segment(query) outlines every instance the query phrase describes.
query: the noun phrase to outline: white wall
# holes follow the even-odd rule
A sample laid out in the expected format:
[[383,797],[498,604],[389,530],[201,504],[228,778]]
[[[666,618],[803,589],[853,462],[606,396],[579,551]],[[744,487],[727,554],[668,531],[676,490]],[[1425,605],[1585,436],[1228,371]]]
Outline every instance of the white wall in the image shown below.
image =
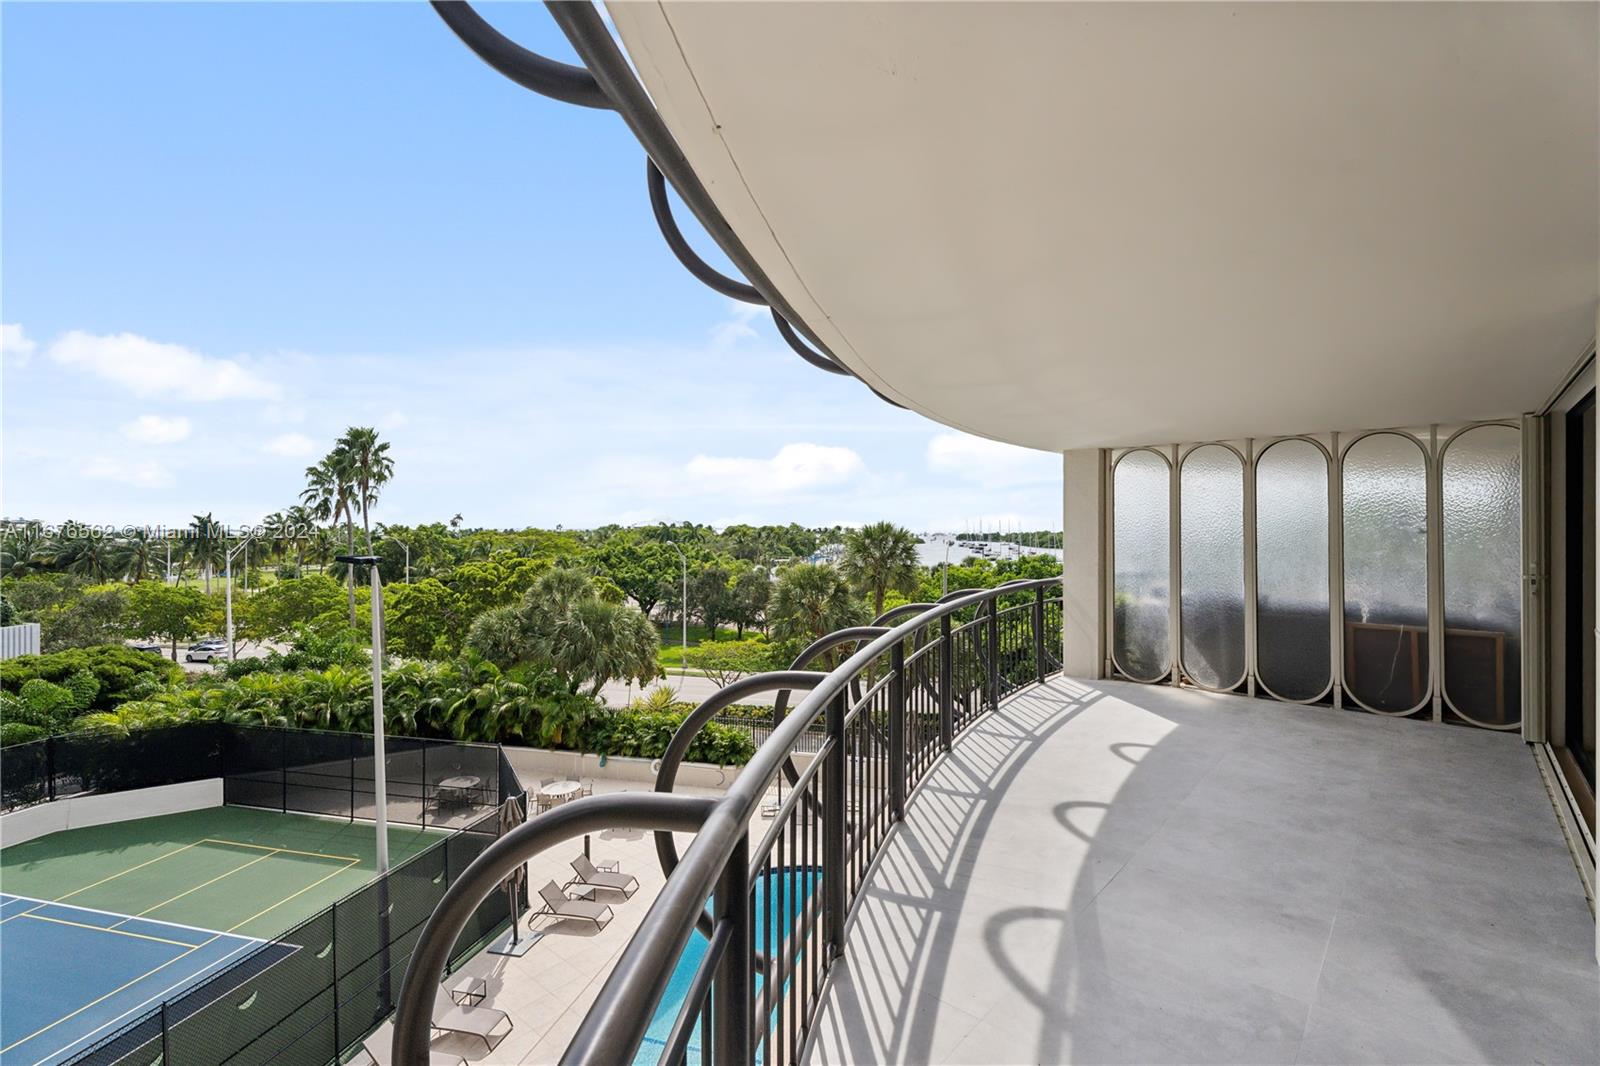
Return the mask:
[[223,802],[223,785],[221,777],[179,784],[105,794],[87,794],[38,804],[0,816],[0,846],[11,846],[59,831],[221,806]]
[[36,655],[40,653],[41,628],[39,623],[22,623],[20,624],[0,627],[0,660],[8,659],[23,655]]
[[1095,680],[1103,676],[1104,663],[1105,545],[1105,452],[1101,449],[1080,449],[1063,452],[1063,642],[1064,674],[1073,677]]
[[[653,760],[633,757],[607,756],[602,767],[599,755],[506,745],[504,751],[525,788],[537,792],[541,780],[548,777],[577,780],[589,779],[624,782],[653,788],[656,778]],[[678,769],[676,784],[693,787],[726,790],[737,778],[741,768],[685,762]]]

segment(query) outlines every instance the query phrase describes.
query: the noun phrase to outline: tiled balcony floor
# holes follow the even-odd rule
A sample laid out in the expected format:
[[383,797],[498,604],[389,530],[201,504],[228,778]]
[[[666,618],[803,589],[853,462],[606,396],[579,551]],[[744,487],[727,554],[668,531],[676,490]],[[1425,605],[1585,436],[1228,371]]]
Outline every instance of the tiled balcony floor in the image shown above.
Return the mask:
[[810,1063],[1274,1062],[1594,1062],[1600,1054],[1600,1013],[1593,920],[1530,750],[1515,736],[1167,688],[1060,680],[1020,694],[970,732],[915,796],[852,921],[846,959],[829,988]]

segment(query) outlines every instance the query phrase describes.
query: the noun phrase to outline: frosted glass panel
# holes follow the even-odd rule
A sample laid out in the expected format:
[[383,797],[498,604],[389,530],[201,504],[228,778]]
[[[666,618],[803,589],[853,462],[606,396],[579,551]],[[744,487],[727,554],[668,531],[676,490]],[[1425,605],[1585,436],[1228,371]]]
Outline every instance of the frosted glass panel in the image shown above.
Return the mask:
[[1345,679],[1348,692],[1371,709],[1389,712],[1410,711],[1424,702],[1428,693],[1426,460],[1415,440],[1395,433],[1379,433],[1359,439],[1346,453],[1343,468],[1345,619]]
[[1322,695],[1330,680],[1328,464],[1323,451],[1306,440],[1283,440],[1268,447],[1258,460],[1256,476],[1257,623],[1257,667],[1260,680],[1270,693],[1284,699],[1309,700]]
[[1169,556],[1170,507],[1168,462],[1158,453],[1143,450],[1127,453],[1116,465],[1114,476],[1113,611],[1113,657],[1118,668],[1128,677],[1149,681],[1164,678],[1170,667],[1169,623],[1170,585]]
[[1445,451],[1442,470],[1445,693],[1454,710],[1481,724],[1506,725],[1520,722],[1521,492],[1521,437],[1518,428],[1485,425],[1469,430],[1452,440]]
[[1214,444],[1198,446],[1184,457],[1180,472],[1181,501],[1180,516],[1180,601],[1183,670],[1200,686],[1230,690],[1243,680],[1245,669],[1244,549],[1243,538],[1243,466],[1237,454],[1224,446]]

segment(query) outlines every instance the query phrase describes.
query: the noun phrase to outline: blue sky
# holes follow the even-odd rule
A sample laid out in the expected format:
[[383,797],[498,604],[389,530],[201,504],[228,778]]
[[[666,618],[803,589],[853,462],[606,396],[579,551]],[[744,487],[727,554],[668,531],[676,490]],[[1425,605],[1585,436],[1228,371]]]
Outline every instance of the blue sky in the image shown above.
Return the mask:
[[[854,523],[888,517],[919,530],[961,528],[981,518],[1055,529],[1060,523],[1059,457],[977,440],[881,402],[859,384],[814,371],[786,349],[761,310],[734,304],[699,285],[672,259],[648,211],[642,151],[616,116],[557,104],[517,88],[472,57],[424,4],[4,4],[0,11],[3,112],[0,238],[5,516],[126,523],[180,523],[199,510],[239,524],[294,502],[304,470],[348,424],[372,424],[392,443],[398,471],[376,517],[395,522],[442,520],[459,511],[472,526],[574,526],[666,520]],[[570,60],[571,52],[540,4],[484,4],[483,13],[526,46]]]

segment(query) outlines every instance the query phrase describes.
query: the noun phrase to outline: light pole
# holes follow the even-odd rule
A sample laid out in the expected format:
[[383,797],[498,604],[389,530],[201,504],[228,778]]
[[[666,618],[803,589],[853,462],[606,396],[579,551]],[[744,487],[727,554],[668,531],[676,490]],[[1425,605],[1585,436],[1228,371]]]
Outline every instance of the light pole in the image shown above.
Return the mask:
[[231,577],[231,563],[234,556],[246,548],[254,534],[253,530],[241,543],[225,552],[225,597],[226,637],[228,648],[228,661],[232,663],[235,659],[233,610],[233,585]]
[[669,540],[664,542],[673,547],[679,555],[682,566],[681,650],[680,669],[680,683],[677,690],[681,693],[687,669],[687,563],[686,555],[681,548],[675,541]]
[[335,560],[350,566],[366,565],[369,569],[371,590],[373,717],[375,816],[377,832],[376,848],[378,873],[382,875],[389,869],[386,824],[386,769],[382,671],[383,665],[383,606],[378,556],[335,556]]

